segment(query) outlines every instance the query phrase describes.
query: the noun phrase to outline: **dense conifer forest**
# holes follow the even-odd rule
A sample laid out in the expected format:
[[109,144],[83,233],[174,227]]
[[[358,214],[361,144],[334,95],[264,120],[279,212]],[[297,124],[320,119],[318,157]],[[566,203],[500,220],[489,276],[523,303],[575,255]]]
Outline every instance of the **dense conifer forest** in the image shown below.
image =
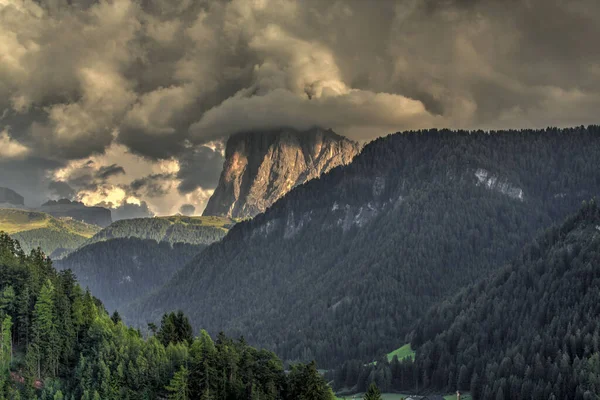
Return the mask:
[[166,217],[140,218],[120,220],[103,229],[92,237],[86,244],[118,238],[129,238],[150,239],[159,242],[166,242],[171,244],[180,243],[186,243],[196,245],[207,245],[223,238],[227,232],[237,221],[224,217],[192,217],[177,215]]
[[117,312],[109,316],[100,301],[81,289],[70,270],[56,271],[51,262],[41,251],[33,251],[27,256],[18,243],[5,234],[0,234],[0,399],[100,400],[143,399],[299,399],[334,400],[333,394],[313,364],[294,365],[286,375],[281,361],[272,352],[251,348],[243,338],[234,341],[221,334],[214,340],[203,330],[194,338],[187,317],[179,312],[164,315],[159,326],[151,325],[151,336],[145,339],[139,331],[125,326]]
[[158,243],[154,240],[146,240],[135,238],[124,239],[120,238],[97,242],[85,246],[70,254],[63,259],[56,262],[56,268],[60,270],[69,269],[75,274],[81,286],[89,288],[94,295],[100,299],[109,311],[120,309],[127,304],[161,286],[178,270],[204,249],[206,245],[194,245],[183,243],[176,243],[172,245],[164,241]]
[[284,359],[309,361],[314,358],[323,366],[333,368],[346,360],[369,361],[402,345],[412,326],[432,305],[509,262],[532,237],[579,208],[582,201],[600,194],[600,175],[596,164],[600,157],[600,127],[489,132],[421,131],[391,135],[371,142],[350,165],[336,169],[291,191],[262,215],[236,225],[222,241],[209,246],[159,291],[124,312],[142,326],[174,308],[183,308],[195,327],[204,327],[213,334],[222,330],[235,337],[243,334],[250,343],[271,349]]
[[366,365],[357,361],[347,362],[332,375],[336,387],[363,390],[373,381],[386,391],[469,391],[474,399],[595,399],[600,391],[600,258],[600,207],[593,201],[584,205],[580,212],[561,225],[553,227],[527,245],[513,262],[485,279],[460,291],[456,296],[433,307],[423,316],[409,336],[416,351],[415,360],[381,359],[375,364]]

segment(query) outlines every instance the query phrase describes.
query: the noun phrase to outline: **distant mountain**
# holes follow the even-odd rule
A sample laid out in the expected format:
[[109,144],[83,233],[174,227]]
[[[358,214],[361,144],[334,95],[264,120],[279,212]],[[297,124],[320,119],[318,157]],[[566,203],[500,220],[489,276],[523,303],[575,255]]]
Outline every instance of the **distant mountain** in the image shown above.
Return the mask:
[[111,211],[108,209],[100,207],[89,207],[80,202],[72,201],[66,199],[62,199],[57,201],[48,201],[41,206],[39,210],[55,217],[69,217],[79,221],[104,227],[108,226],[112,222]]
[[204,249],[206,245],[194,245],[182,243],[171,244],[165,241],[158,243],[154,240],[134,238],[119,238],[89,244],[73,252],[61,260],[55,261],[55,267],[60,270],[71,269],[83,287],[88,287],[104,304],[110,312],[119,309],[130,302],[162,285],[178,270]]
[[65,251],[77,248],[101,229],[99,226],[92,225],[69,218],[55,218],[48,214],[36,211],[8,208],[0,208],[0,229],[19,241],[24,251],[28,253],[33,249],[39,247],[48,255],[59,256]]
[[0,204],[5,203],[7,203],[13,205],[24,205],[24,200],[23,196],[19,195],[18,193],[11,189],[3,187],[0,187]]
[[433,304],[509,261],[534,234],[576,210],[583,200],[600,194],[600,180],[597,165],[600,155],[600,126],[585,128],[487,132],[420,131],[393,135],[370,142],[354,161],[292,190],[263,214],[235,226],[223,240],[208,247],[155,294],[125,312],[129,317],[141,312],[140,323],[159,318],[166,310],[181,309],[190,315],[195,325],[207,327],[211,332],[223,331],[234,336],[243,335],[248,341],[273,350],[287,360],[316,358],[322,365],[332,367],[347,359],[366,359],[402,346],[411,326]]
[[70,269],[76,274],[83,287],[88,286],[96,296],[100,298],[109,310],[119,309],[167,282],[172,275],[186,264],[208,245],[223,238],[236,221],[228,218],[220,217],[191,217],[175,216],[120,220],[101,230],[88,240],[78,249],[56,263],[57,269]]
[[93,236],[86,244],[118,238],[127,238],[150,239],[158,242],[177,243],[200,244],[207,245],[223,238],[236,221],[225,217],[190,217],[177,215],[177,216],[142,218],[129,219],[116,221]]
[[594,200],[584,206],[580,212],[560,226],[556,226],[529,243],[512,263],[433,308],[425,314],[411,335],[416,354],[414,363],[392,366],[388,371],[398,391],[418,387],[422,390],[436,389],[470,391],[474,399],[593,399],[600,393],[600,254],[600,210]]
[[240,218],[252,217],[264,211],[276,201],[296,186],[319,176],[337,166],[348,164],[358,153],[360,149],[358,144],[334,133],[333,131],[315,128],[307,131],[300,131],[286,129],[270,132],[243,133],[232,136],[227,142],[224,166],[219,183],[204,212],[205,216],[213,215]]

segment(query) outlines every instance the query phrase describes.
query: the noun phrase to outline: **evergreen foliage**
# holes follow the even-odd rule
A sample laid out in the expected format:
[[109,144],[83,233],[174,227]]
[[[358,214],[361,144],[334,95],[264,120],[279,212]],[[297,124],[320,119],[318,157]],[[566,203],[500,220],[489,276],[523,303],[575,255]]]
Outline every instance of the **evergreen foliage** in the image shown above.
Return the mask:
[[261,400],[332,399],[330,390],[314,365],[310,366],[310,387],[299,387],[285,375],[282,363],[272,352],[251,348],[243,339],[235,341],[220,334],[215,342],[204,330],[193,339],[187,318],[180,312],[165,315],[157,335],[145,338],[136,330],[125,326],[116,312],[109,316],[101,302],[79,286],[70,270],[56,271],[51,262],[39,249],[26,255],[18,243],[5,234],[0,234],[0,385],[0,399],[82,400],[193,399]]
[[593,201],[585,204],[580,211],[560,226],[555,226],[528,244],[514,261],[489,277],[469,286],[450,299],[431,308],[415,326],[410,335],[416,352],[415,361],[382,360],[375,365],[359,365],[347,363],[335,373],[335,387],[362,387],[372,381],[378,384],[388,373],[390,377],[385,390],[395,391],[469,391],[473,399],[594,399],[600,389],[600,207]]
[[102,300],[107,309],[112,310],[123,307],[127,304],[163,285],[171,276],[205,248],[205,245],[194,245],[182,243],[176,243],[172,245],[167,242],[159,242],[134,238],[120,238],[88,244],[55,263],[56,268],[60,270],[71,269],[81,285],[90,289],[94,295]]
[[[250,343],[273,350],[285,360],[316,361],[330,369],[349,359],[367,363],[402,345],[414,322],[437,302],[512,260],[529,239],[577,209],[583,200],[600,194],[600,175],[597,167],[600,156],[600,126],[583,128],[487,132],[418,131],[392,135],[369,143],[350,165],[334,169],[320,178],[295,188],[263,214],[235,226],[223,240],[210,246],[173,277],[169,283],[143,301],[123,310],[129,322],[138,317],[140,325],[159,320],[165,312],[181,308],[197,328],[201,323],[212,335],[222,330],[234,337],[244,334]],[[451,380],[456,385],[460,365]]]
[[159,242],[166,242],[171,244],[180,243],[186,243],[194,245],[208,245],[223,238],[227,232],[237,221],[224,217],[191,217],[176,215],[176,216],[128,219],[116,221],[93,236],[88,243],[119,238],[129,238],[150,239]]

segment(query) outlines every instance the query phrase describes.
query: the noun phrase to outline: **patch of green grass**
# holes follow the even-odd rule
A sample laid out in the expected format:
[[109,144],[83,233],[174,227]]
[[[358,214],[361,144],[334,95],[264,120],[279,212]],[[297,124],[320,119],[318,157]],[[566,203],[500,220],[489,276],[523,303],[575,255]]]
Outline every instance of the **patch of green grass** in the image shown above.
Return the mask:
[[39,246],[47,255],[52,255],[56,251],[64,252],[66,250],[76,248],[102,229],[98,226],[89,224],[69,218],[56,218],[48,214],[42,212],[19,209],[0,208],[0,229],[19,241],[23,250],[27,253]]
[[388,361],[392,361],[393,357],[395,356],[397,357],[400,362],[404,359],[409,358],[413,361],[415,353],[410,344],[406,344],[401,347],[387,354]]
[[44,213],[18,209],[0,209],[0,231],[3,231],[9,234],[35,229],[39,229],[48,227],[52,217]]
[[82,236],[85,238],[90,238],[102,228],[69,218],[56,218],[43,212],[17,209],[0,208],[0,231],[5,231],[8,235],[12,234],[42,229],[46,229]]

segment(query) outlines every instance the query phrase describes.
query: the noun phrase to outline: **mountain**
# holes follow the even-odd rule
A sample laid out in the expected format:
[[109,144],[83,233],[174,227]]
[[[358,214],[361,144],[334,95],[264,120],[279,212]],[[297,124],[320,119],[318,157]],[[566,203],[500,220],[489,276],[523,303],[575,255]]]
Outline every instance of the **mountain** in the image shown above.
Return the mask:
[[336,166],[348,164],[360,150],[360,146],[356,143],[336,134],[332,131],[314,128],[307,131],[300,131],[286,129],[270,132],[245,133],[234,135],[227,140],[224,166],[217,188],[207,204],[204,215],[226,216],[236,218],[252,217],[263,212],[276,201],[293,188],[328,171]]
[[62,199],[57,201],[52,200],[45,203],[38,210],[56,217],[69,217],[76,220],[103,227],[109,226],[112,221],[110,209],[99,207],[89,207],[80,202],[72,201],[66,199]]
[[141,317],[140,323],[159,318],[165,310],[180,309],[189,314],[195,326],[200,323],[210,331],[245,337],[249,342],[272,349],[286,360],[316,360],[328,368],[348,359],[366,359],[401,346],[413,323],[435,303],[514,258],[522,246],[539,231],[577,210],[583,200],[600,194],[600,176],[596,168],[600,153],[600,127],[583,128],[487,132],[418,131],[392,135],[373,141],[347,166],[337,167],[319,178],[297,187],[256,218],[237,224],[222,241],[211,245],[174,276],[169,283],[139,304],[124,310],[132,318]]
[[4,231],[19,241],[23,250],[27,253],[39,246],[47,255],[57,256],[68,250],[77,248],[101,229],[100,227],[75,220],[71,218],[56,218],[48,214],[36,211],[8,208],[0,208],[0,231]]
[[88,287],[104,304],[109,311],[118,309],[161,286],[178,270],[204,249],[206,245],[194,245],[183,243],[171,244],[165,241],[158,243],[154,240],[133,238],[119,238],[89,244],[73,252],[61,260],[55,261],[55,265],[58,270],[70,269],[77,277],[80,284],[84,287]]
[[294,366],[286,372],[282,362],[273,353],[251,347],[243,339],[233,340],[221,334],[213,340],[204,330],[194,335],[188,319],[182,312],[169,313],[143,337],[140,331],[126,326],[116,312],[109,316],[100,301],[82,289],[70,271],[55,271],[50,259],[37,252],[25,256],[15,241],[5,234],[0,234],[0,333],[0,399],[97,399],[110,400],[133,399],[167,399],[293,400],[297,399],[334,400],[334,395],[314,364]]
[[192,217],[176,215],[176,216],[128,219],[116,221],[96,234],[89,240],[88,244],[116,238],[127,238],[150,239],[159,242],[166,242],[170,244],[185,243],[196,245],[207,245],[223,238],[227,232],[237,221],[224,217]]
[[175,216],[131,219],[117,221],[97,233],[79,248],[55,263],[58,269],[71,269],[75,274],[82,285],[91,289],[94,294],[100,298],[109,310],[120,309],[129,303],[163,285],[177,271],[185,265],[208,245],[223,238],[229,229],[235,224],[235,220],[223,217],[190,217],[179,215]]
[[18,193],[11,189],[3,187],[0,187],[0,204],[5,203],[7,203],[13,205],[24,205],[24,200],[23,196],[19,195]]
[[[555,226],[529,243],[511,263],[429,310],[411,333],[413,347],[416,351],[414,363],[412,361],[368,368],[354,376],[388,376],[394,390],[407,390],[418,388],[425,391],[434,389],[470,391],[474,399],[594,399],[600,391],[600,266],[600,207],[593,201],[584,205],[580,211],[561,225]],[[345,379],[342,373],[338,380]]]

